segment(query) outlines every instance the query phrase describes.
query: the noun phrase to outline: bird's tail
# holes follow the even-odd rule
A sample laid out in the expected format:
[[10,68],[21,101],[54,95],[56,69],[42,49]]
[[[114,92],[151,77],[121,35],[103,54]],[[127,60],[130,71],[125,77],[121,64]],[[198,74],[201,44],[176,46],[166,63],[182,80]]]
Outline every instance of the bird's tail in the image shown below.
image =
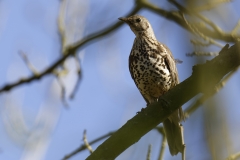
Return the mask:
[[184,146],[183,130],[182,125],[180,123],[180,119],[178,113],[178,111],[177,111],[174,113],[163,122],[163,124],[165,132],[167,139],[169,147],[169,148],[171,155],[175,155],[179,152],[183,153],[183,152],[185,145]]

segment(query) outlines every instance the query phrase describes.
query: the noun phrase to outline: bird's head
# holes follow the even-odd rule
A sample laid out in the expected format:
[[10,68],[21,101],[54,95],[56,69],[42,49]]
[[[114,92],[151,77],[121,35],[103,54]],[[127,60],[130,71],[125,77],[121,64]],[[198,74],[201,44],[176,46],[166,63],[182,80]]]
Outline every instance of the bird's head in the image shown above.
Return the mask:
[[140,37],[144,35],[150,36],[151,37],[155,39],[154,33],[150,23],[149,22],[145,17],[138,15],[134,15],[126,18],[122,17],[121,17],[118,19],[128,24],[136,36],[136,37]]

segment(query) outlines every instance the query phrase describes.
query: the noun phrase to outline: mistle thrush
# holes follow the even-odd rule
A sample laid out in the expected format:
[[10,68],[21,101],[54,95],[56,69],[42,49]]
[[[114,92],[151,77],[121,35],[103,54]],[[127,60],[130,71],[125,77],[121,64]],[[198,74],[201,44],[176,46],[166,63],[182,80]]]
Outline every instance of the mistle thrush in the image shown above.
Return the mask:
[[[176,69],[175,61],[171,52],[165,45],[157,41],[152,28],[149,22],[145,17],[138,15],[134,15],[127,18],[119,18],[119,20],[123,21],[129,25],[131,29],[134,33],[136,37],[134,41],[132,49],[129,58],[129,68],[131,76],[140,92],[147,103],[147,105],[157,101],[159,97],[175,86],[179,83],[177,68]],[[181,125],[180,123],[183,118],[183,113],[182,108],[180,108],[167,118],[163,123],[164,128],[168,143],[171,155],[175,155],[179,152],[183,152],[184,145]]]

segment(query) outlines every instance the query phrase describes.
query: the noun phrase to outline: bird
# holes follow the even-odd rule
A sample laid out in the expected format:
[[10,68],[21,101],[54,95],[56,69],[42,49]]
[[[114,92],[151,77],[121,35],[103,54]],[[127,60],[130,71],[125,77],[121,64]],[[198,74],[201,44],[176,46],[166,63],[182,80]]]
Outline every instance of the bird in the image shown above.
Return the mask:
[[[150,23],[146,18],[140,15],[133,15],[127,18],[121,17],[118,19],[129,25],[130,28],[135,35],[136,36],[129,56],[129,68],[131,76],[140,92],[143,97],[147,103],[147,107],[152,103],[157,102],[159,97],[161,96],[178,84],[179,80],[178,73],[173,55],[167,46],[159,42],[156,38],[154,32]],[[184,118],[182,107],[179,108],[179,109],[170,115],[167,119],[163,121],[163,126],[169,147],[171,155],[177,155],[179,152],[183,154],[185,147],[183,135],[183,130],[181,122]]]

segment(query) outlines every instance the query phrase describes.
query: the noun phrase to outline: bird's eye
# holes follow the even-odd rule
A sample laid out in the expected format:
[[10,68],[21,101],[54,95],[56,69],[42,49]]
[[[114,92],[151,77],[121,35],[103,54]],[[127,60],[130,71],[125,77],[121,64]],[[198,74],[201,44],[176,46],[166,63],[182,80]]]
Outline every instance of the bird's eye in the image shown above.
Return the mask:
[[138,22],[141,22],[141,20],[142,19],[138,18],[137,17],[136,22],[140,23]]

